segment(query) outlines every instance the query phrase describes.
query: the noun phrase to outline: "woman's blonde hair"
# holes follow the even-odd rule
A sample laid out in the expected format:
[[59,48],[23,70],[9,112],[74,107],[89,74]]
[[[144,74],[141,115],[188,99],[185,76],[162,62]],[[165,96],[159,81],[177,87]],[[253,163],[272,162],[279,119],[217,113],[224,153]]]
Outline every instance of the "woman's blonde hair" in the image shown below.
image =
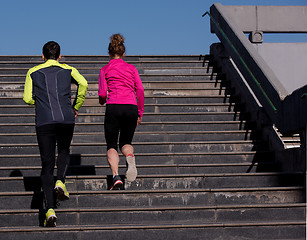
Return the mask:
[[110,41],[108,49],[110,56],[113,57],[116,55],[120,56],[121,58],[125,52],[125,48],[124,41],[125,41],[124,37],[120,34],[114,34],[110,37]]

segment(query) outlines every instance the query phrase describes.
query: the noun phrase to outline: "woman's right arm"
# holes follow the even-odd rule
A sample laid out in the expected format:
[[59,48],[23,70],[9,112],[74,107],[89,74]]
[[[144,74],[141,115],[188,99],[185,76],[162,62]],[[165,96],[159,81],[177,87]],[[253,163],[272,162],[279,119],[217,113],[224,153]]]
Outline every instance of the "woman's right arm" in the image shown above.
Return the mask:
[[99,99],[99,103],[102,105],[106,103],[107,95],[107,82],[106,82],[104,69],[103,68],[100,70],[99,79],[99,89],[98,93]]

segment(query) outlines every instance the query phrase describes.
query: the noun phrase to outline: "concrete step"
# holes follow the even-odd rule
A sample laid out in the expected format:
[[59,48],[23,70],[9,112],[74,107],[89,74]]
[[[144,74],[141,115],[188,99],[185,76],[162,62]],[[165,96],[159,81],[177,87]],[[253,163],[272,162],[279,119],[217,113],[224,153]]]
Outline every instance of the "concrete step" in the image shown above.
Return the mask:
[[[153,190],[166,189],[199,189],[203,188],[210,189],[231,188],[235,186],[238,188],[274,187],[289,186],[297,186],[304,181],[305,174],[301,173],[269,173],[210,173],[206,174],[202,173],[198,174],[164,174],[142,175],[138,175],[136,181],[132,182],[125,182],[123,189],[130,190],[144,190],[149,189]],[[103,191],[110,188],[112,175],[91,175],[87,176],[83,175],[78,176],[67,176],[67,187],[69,191]],[[33,191],[40,191],[40,177],[33,177],[1,177],[0,182],[1,190],[5,192],[8,191],[14,192]],[[123,181],[125,181],[123,174]]]
[[[174,62],[179,61],[210,61],[212,60],[212,56],[208,55],[141,55],[143,56],[135,55],[126,55],[125,57],[125,61],[153,61],[151,62],[159,61],[163,62],[164,61],[170,61]],[[108,55],[62,55],[61,61],[65,62],[70,61],[80,61],[84,62],[93,61],[109,61],[109,58],[110,59]],[[17,62],[15,61],[30,62],[42,62],[42,58],[41,55],[34,55],[32,56],[0,56],[0,61],[6,62],[10,61]]]
[[[183,112],[187,112],[191,113],[195,112],[199,113],[204,112],[231,112],[235,115],[240,109],[240,105],[236,105],[229,103],[197,103],[192,105],[190,104],[185,104],[174,103],[170,104],[145,104],[144,109],[145,114],[150,113],[163,113],[172,112],[170,113],[179,112],[177,113]],[[0,105],[1,114],[28,114],[32,113],[33,114],[35,110],[34,106],[29,106],[25,104],[20,105],[14,105],[13,107],[10,105]],[[90,105],[85,102],[82,108],[80,108],[79,113],[105,113],[105,107],[97,104]]]
[[[134,142],[148,142],[171,141],[214,141],[237,140],[249,140],[256,139],[257,135],[250,131],[242,130],[238,130],[234,131],[176,131],[146,132],[136,132],[134,136]],[[21,132],[17,133],[0,133],[0,142],[7,143],[17,144],[26,143],[36,143],[37,141],[35,133],[24,133]],[[73,141],[78,143],[86,142],[90,143],[101,142],[104,138],[104,132],[98,132],[80,133],[74,133]]]
[[[175,103],[173,103],[168,104],[145,104],[144,108],[144,112],[147,113],[159,113],[176,112],[180,113],[181,112],[216,112],[231,112],[235,113],[236,110],[239,110],[239,105],[230,104],[228,103],[203,103],[189,104],[181,103],[183,104]],[[104,107],[98,106],[97,104],[95,105],[84,105],[84,107],[80,109],[80,113],[99,112],[104,112]],[[24,104],[22,108],[25,108]],[[2,105],[0,108],[2,111]]]
[[[142,68],[138,68],[138,70],[139,74],[154,75],[175,75],[173,74],[180,75],[195,75],[208,74],[212,73],[212,68],[210,67],[177,67],[164,67],[152,68],[148,67],[144,68],[140,67]],[[0,75],[22,75],[20,74],[26,75],[29,69],[30,68],[0,68]],[[103,65],[99,66],[101,67],[79,67],[78,70],[82,75],[89,74],[99,74],[100,70]]]
[[[139,72],[140,74],[153,75],[199,75],[203,74],[204,75],[212,73],[212,68],[206,68],[202,67],[198,68],[194,68],[188,67],[190,68],[186,68],[180,67],[182,68],[177,67],[171,68],[163,68],[159,67],[161,68],[148,68],[140,69]],[[90,72],[85,72],[88,73]],[[1,70],[0,72],[1,74]]]
[[[238,188],[272,187],[291,186],[298,186],[304,179],[304,173],[230,173],[224,173],[190,174],[164,174],[142,175],[138,175],[136,182],[126,182],[123,189],[130,190],[143,190],[150,189],[154,190],[165,189],[181,189],[216,188],[230,188],[235,185]],[[80,176],[71,176],[67,177],[67,188],[71,191],[101,191],[109,189],[112,176],[108,175],[95,176],[97,175]],[[24,177],[0,177],[0,184],[2,191],[22,192],[23,191],[40,191],[40,177]],[[125,180],[123,174],[123,181]]]
[[[176,206],[181,205],[185,206],[190,205],[200,204],[204,206],[231,205],[252,204],[267,204],[290,203],[305,203],[305,198],[304,187],[270,187],[244,188],[207,189],[203,188],[193,189],[181,189],[131,190],[123,190],[113,191],[105,190],[71,191],[68,184],[68,189],[70,193],[70,197],[69,201],[60,202],[60,209],[71,208],[86,208],[127,207],[131,207],[140,206],[144,207],[151,206]],[[33,178],[32,182],[29,180],[25,185],[30,187],[29,191],[19,192],[0,192],[0,209],[16,209],[16,205],[20,209],[41,209],[43,206],[43,192],[30,190],[34,188],[33,184],[37,184],[37,178]]]
[[[187,88],[188,89],[208,89],[213,88],[219,90],[220,90],[229,86],[229,84],[225,82],[209,80],[194,80],[193,82],[189,81],[143,81],[142,83],[145,90],[150,89],[183,89]],[[0,82],[0,87],[1,91],[18,90],[23,90],[25,82],[23,81],[18,81],[13,82]],[[88,89],[89,91],[98,90],[99,85],[98,80],[94,82],[89,80],[88,84]],[[75,84],[72,84],[71,86],[73,90],[77,90]]]
[[[186,60],[182,60],[174,61],[166,61],[168,60],[162,61],[157,60],[155,61],[125,61],[128,63],[134,65],[137,69],[148,68],[155,68],[159,67],[163,68],[170,67],[185,67],[185,68],[189,67],[193,68],[198,67],[202,67],[206,68],[210,67],[210,62],[201,60]],[[110,60],[105,60],[99,61],[95,60],[89,61],[79,61],[69,60],[67,61],[60,61],[61,63],[65,63],[78,69],[81,68],[95,68],[99,69],[108,64]],[[0,61],[0,69],[19,69],[21,68],[28,69],[43,63],[43,61],[33,61],[29,62],[25,61]]]
[[[274,159],[274,155],[272,152],[264,151],[258,151],[238,152],[232,151],[234,152],[193,152],[189,153],[183,152],[173,152],[165,153],[161,152],[149,153],[135,153],[137,164],[157,164],[161,165],[178,164],[226,164],[224,163],[233,164],[244,163],[250,165],[249,169],[243,172],[249,171],[255,167],[257,172],[266,171],[265,164],[270,164]],[[40,166],[41,164],[39,154],[20,154],[12,153],[5,155],[0,155],[0,166],[4,167],[25,166]],[[105,151],[103,154],[91,153],[86,154],[84,153],[71,153],[71,165],[78,165],[87,171],[88,167],[92,170],[94,165],[100,165],[107,162]],[[125,165],[125,159],[120,155],[120,163]],[[12,173],[13,177],[17,174]],[[17,176],[21,176],[19,173]]]
[[[239,114],[236,114],[232,112],[183,112],[177,113],[179,112],[172,112],[174,113],[168,112],[170,113],[144,113],[142,123],[159,121],[162,125],[163,122],[178,121],[190,121],[188,122],[197,121],[225,121],[240,120]],[[11,114],[0,114],[0,123],[21,123],[20,117],[23,123],[35,123],[35,113],[20,114],[16,113]],[[76,123],[83,123],[104,122],[105,113],[80,113],[76,119]]]
[[[200,152],[230,152],[235,151],[237,152],[242,151],[242,152],[254,150],[261,150],[262,148],[261,143],[254,142],[249,140],[237,141],[212,141],[172,142],[134,142],[133,145],[136,152],[141,153],[162,152],[166,153],[175,152],[191,152],[195,151]],[[2,143],[0,146],[0,154],[31,154],[35,154],[39,153],[39,151],[37,143],[6,144]],[[71,152],[75,154],[79,153],[80,154],[92,153],[101,154],[106,151],[106,142],[80,143],[73,142],[71,145]]]
[[[149,96],[151,95],[145,97],[145,104],[176,104],[174,103],[181,104],[191,104],[191,105],[195,104],[206,103],[231,103],[235,104],[238,100],[234,97],[225,96],[221,95],[215,95],[205,96],[201,95],[197,96],[197,95],[183,98],[182,96],[161,96],[154,95],[156,96]],[[25,104],[22,99],[23,98],[17,97],[0,97],[0,106],[3,105],[14,105],[10,107],[14,107],[16,105],[21,105],[25,106]],[[98,104],[98,97],[96,96],[88,96],[85,101],[85,106],[86,104],[91,105]]]
[[[143,82],[144,81],[164,81],[162,80],[171,81],[183,81],[196,80],[194,79],[201,80],[214,80],[221,79],[222,76],[212,72],[210,73],[200,73],[188,74],[190,73],[182,74],[175,74],[177,73],[171,74],[172,73],[161,75],[163,74],[143,74],[141,73],[139,74]],[[7,74],[0,74],[0,82],[2,81],[6,82],[10,82],[19,81],[17,82],[25,81],[26,73],[27,72],[19,74],[15,73]],[[89,81],[98,81],[99,77],[99,71],[95,73],[89,73],[81,74]]]
[[[145,98],[149,97],[160,96],[177,96],[186,97],[203,95],[214,96],[226,97],[230,94],[228,90],[222,90],[222,91],[215,89],[168,89],[170,90],[164,89],[146,89],[144,93]],[[3,91],[0,90],[0,96],[8,98],[6,97],[21,98],[22,100],[23,94],[23,90],[19,90]],[[98,91],[96,90],[88,90],[86,94],[86,98],[89,97],[95,97],[98,99]],[[98,104],[98,100],[96,100],[94,102],[97,106]],[[74,92],[72,96],[75,96]]]
[[15,227],[0,229],[0,237],[6,239],[9,235],[11,240],[21,239],[22,238],[34,240],[41,239],[42,233],[45,239],[59,239],[64,238],[68,240],[81,239],[79,240],[90,239],[100,239],[102,235],[106,239],[112,239],[116,238],[125,239],[134,239],[138,240],[147,239],[184,239],[188,237],[191,239],[229,239],[253,239],[249,236],[257,236],[258,239],[280,239],[284,238],[291,239],[301,239],[305,234],[305,230],[304,221],[291,221],[287,222],[277,221],[268,222],[234,223],[204,223],[190,224],[185,221],[172,224],[163,222],[157,225],[152,224],[148,225],[140,224],[141,225],[120,224],[103,226],[99,225],[89,226],[61,226],[54,229],[37,227],[29,227],[19,228]]
[[[142,125],[138,126],[136,130],[137,132],[166,131],[197,131],[200,129],[203,131],[218,131],[223,128],[226,131],[239,130],[250,129],[250,124],[243,121],[204,121],[192,122],[186,121],[184,122],[143,122]],[[0,126],[0,132],[5,133],[19,133],[22,128],[22,132],[27,133],[31,133],[35,132],[35,123],[11,123],[5,124],[3,122]],[[93,123],[76,123],[75,132],[90,132],[97,131],[104,132],[103,122],[95,122]]]
[[[177,88],[179,89],[173,88],[157,88],[151,89],[147,88],[149,89],[145,89],[144,93],[145,97],[160,96],[197,96],[204,95],[221,96],[225,96],[229,95],[232,91],[225,89],[219,89],[213,88],[209,89],[209,88],[205,89],[199,88],[190,88],[192,89],[186,88]],[[7,97],[22,98],[23,96],[23,89],[1,90],[0,88],[0,96],[3,97]],[[98,88],[96,89],[88,89],[86,95],[86,97],[91,96],[96,96],[98,99]],[[75,93],[73,91],[72,96],[75,96]]]
[[[269,163],[225,163],[227,162],[217,164],[213,163],[193,164],[186,163],[176,164],[147,164],[145,165],[137,164],[138,174],[141,175],[164,174],[194,174],[223,173],[253,173],[257,172],[261,168],[263,172],[266,169],[267,172],[272,171],[278,167],[273,162]],[[68,176],[89,175],[106,175],[110,174],[110,168],[107,163],[106,159],[101,159],[100,164],[107,164],[105,165],[91,165],[89,164],[85,165],[72,161],[70,166],[68,167],[67,174]],[[38,176],[40,175],[41,167],[38,160],[37,165],[21,166],[15,165],[11,167],[7,166],[0,167],[0,177],[11,177],[24,176],[22,177]],[[126,165],[119,165],[119,173],[125,174],[126,169]],[[122,164],[126,162],[123,158]],[[142,159],[137,158],[138,162]]]
[[[208,206],[199,205],[183,206],[173,206],[143,207],[139,206],[133,207],[87,208],[56,209],[56,213],[58,218],[57,224],[61,226],[73,226],[77,225],[86,226],[96,225],[100,224],[104,226],[114,224],[126,224],[126,223],[139,225],[142,224],[160,224],[163,222],[170,224],[175,224],[179,222],[183,222],[189,219],[189,224],[205,223],[209,224],[216,223],[226,223],[231,222],[236,223],[240,223],[244,221],[254,222],[287,221],[301,221],[305,220],[305,206],[301,203],[294,204],[262,204],[240,205],[228,206],[230,205]],[[42,211],[36,210],[22,210],[15,209],[13,210],[0,210],[0,233],[3,227],[9,227],[28,226],[37,227],[40,222],[40,217]]]
[[[306,199],[304,183],[305,173],[280,173],[274,155],[253,131],[254,123],[248,121],[249,116],[243,113],[238,97],[230,97],[233,93],[223,74],[216,73],[210,56],[128,56],[127,61],[137,66],[145,89],[145,112],[142,125],[136,131],[134,142],[138,174],[136,181],[124,185],[126,190],[108,191],[111,171],[107,163],[103,126],[105,107],[99,106],[97,98],[99,69],[109,61],[108,56],[64,56],[63,61],[78,68],[89,81],[88,95],[78,117],[71,149],[71,162],[68,170],[67,185],[71,197],[69,201],[61,202],[57,209],[58,227],[51,229],[39,227],[44,217],[42,210],[44,203],[40,183],[40,158],[36,141],[34,122],[34,108],[26,106],[22,100],[23,87],[26,72],[29,68],[42,62],[40,56],[14,56],[0,57],[0,170],[0,239],[47,239],[51,238],[84,239],[118,238],[129,239],[286,239],[299,239],[305,235],[305,205]],[[124,156],[120,156],[119,172],[124,177],[126,169]]]

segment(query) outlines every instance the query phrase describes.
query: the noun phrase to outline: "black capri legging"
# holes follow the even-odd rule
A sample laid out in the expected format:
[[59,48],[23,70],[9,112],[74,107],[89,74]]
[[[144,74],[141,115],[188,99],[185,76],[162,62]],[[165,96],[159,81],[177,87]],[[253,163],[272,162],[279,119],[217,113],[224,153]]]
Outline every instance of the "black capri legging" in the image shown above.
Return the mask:
[[104,125],[105,133],[105,137],[107,145],[107,150],[113,148],[118,151],[118,135],[119,137],[119,146],[120,150],[125,144],[131,144],[137,124],[138,114],[138,109],[136,105],[124,104],[107,104],[106,106],[105,121]]

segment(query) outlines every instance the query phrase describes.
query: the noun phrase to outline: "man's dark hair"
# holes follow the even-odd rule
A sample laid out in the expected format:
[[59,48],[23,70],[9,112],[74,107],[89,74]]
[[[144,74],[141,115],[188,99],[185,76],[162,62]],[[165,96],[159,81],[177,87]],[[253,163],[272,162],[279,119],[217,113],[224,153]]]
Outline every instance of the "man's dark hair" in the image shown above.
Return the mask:
[[50,59],[57,60],[59,58],[60,54],[60,47],[58,43],[53,41],[48,41],[43,47],[43,54],[46,59]]

